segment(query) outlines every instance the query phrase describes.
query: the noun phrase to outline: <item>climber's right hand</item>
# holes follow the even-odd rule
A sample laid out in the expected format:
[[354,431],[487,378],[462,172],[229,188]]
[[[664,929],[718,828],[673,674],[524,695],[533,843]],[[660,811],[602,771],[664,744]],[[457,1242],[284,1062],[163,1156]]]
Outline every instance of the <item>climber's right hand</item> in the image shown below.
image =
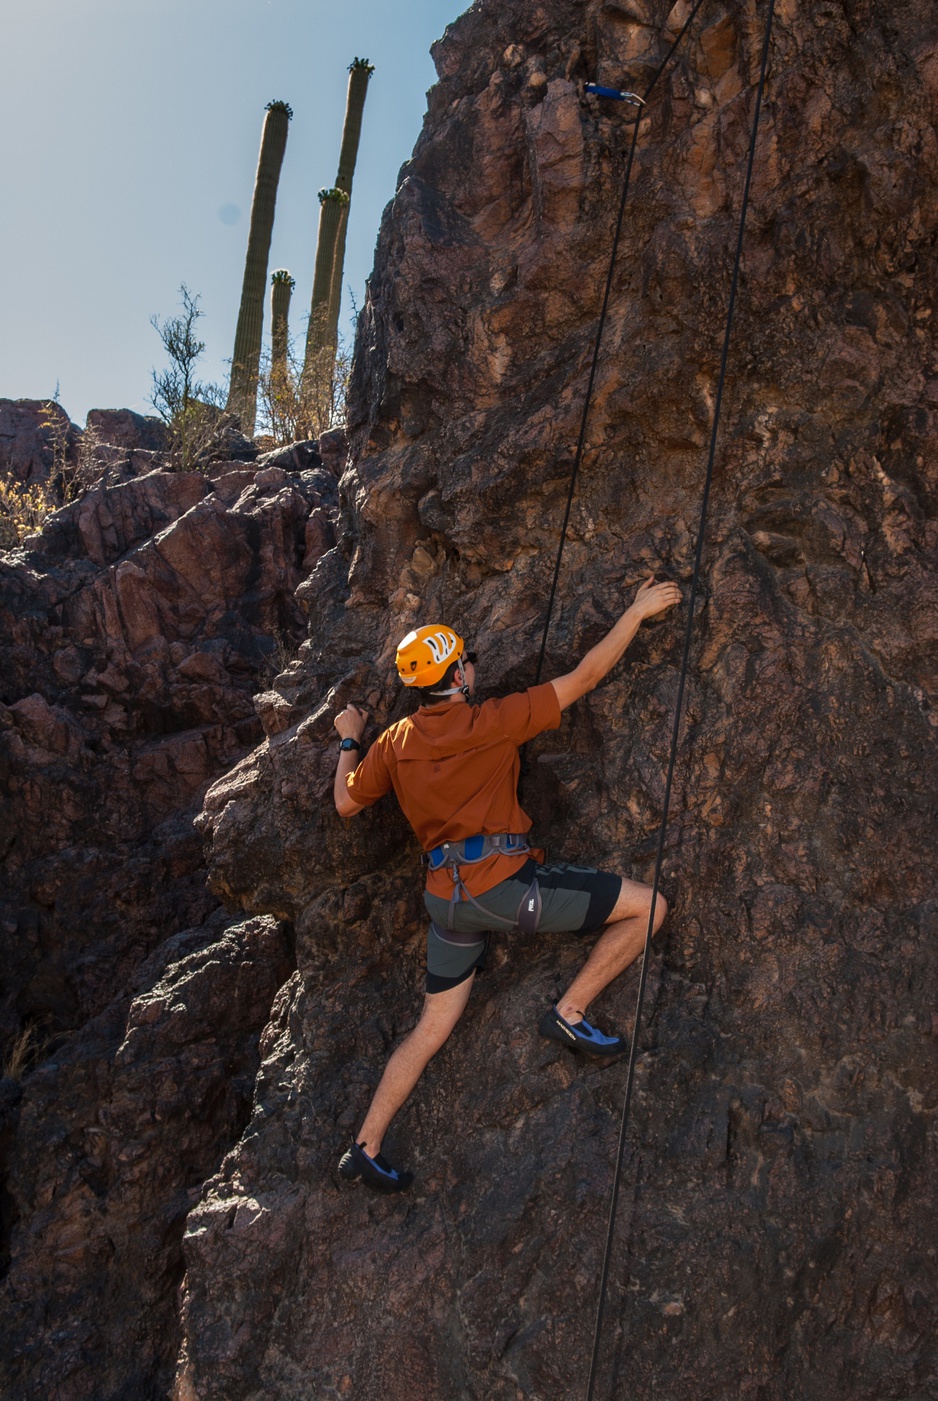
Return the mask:
[[638,589],[632,607],[643,619],[654,616],[681,602],[681,592],[679,586],[671,581],[656,583],[653,574]]
[[367,712],[350,703],[334,718],[334,726],[341,738],[349,738],[357,740],[361,740],[369,718]]

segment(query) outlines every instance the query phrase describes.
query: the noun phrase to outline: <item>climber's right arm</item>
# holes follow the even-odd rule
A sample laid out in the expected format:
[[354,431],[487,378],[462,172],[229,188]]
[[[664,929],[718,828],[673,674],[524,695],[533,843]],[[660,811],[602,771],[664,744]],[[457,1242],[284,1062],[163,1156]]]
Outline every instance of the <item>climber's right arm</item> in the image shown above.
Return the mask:
[[639,589],[633,602],[603,639],[588,652],[575,669],[551,682],[562,710],[593,689],[618,662],[633,639],[643,620],[680,603],[681,595],[678,585],[672,582],[655,583],[654,576],[650,576]]

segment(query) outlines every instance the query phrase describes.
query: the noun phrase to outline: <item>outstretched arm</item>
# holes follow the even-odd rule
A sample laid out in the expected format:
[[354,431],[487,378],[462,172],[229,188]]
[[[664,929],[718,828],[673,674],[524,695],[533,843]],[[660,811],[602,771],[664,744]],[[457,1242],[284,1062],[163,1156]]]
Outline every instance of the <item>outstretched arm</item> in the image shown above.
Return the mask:
[[681,597],[678,585],[671,582],[655,583],[654,576],[650,576],[639,589],[633,602],[603,639],[588,652],[575,669],[551,682],[562,710],[593,689],[602,680],[621,658],[645,618],[653,616],[677,604]]
[[[334,783],[334,799],[337,812],[344,817],[350,817],[363,810],[363,806],[355,802],[349,794],[345,780],[357,767],[361,757],[360,750],[340,751]],[[342,738],[352,738],[361,741],[367,721],[367,714],[350,704],[334,719],[334,726]]]

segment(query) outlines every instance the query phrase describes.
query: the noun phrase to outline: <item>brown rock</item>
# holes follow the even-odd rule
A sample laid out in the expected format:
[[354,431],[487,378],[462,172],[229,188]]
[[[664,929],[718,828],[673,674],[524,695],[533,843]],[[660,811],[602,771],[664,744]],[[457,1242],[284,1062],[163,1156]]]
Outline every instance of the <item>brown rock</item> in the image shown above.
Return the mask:
[[337,478],[341,476],[346,466],[348,451],[348,438],[344,429],[339,428],[327,431],[321,435],[318,441],[318,449],[323,467]]
[[210,483],[199,473],[184,474],[155,471],[141,480],[110,487],[102,484],[84,496],[78,504],[76,523],[83,551],[96,565],[108,565],[119,559],[132,547],[166,527],[211,491]]
[[23,484],[45,482],[58,468],[56,457],[57,450],[71,461],[76,452],[80,430],[70,422],[67,414],[57,402],[25,399],[18,400],[0,399],[0,472],[10,474]]
[[[289,475],[269,467],[258,482],[250,469],[227,505],[202,475],[159,472],[112,486],[102,483],[51,518],[34,551],[0,563],[0,647],[5,725],[0,734],[9,833],[0,848],[6,866],[1,906],[10,923],[2,1022],[7,1038],[31,1020],[60,1031],[92,1017],[167,930],[204,917],[215,903],[204,889],[199,842],[190,823],[202,789],[262,736],[251,695],[272,681],[271,658],[288,657],[302,636],[302,615],[292,598],[306,555],[306,516],[331,498],[333,480],[321,472]],[[17,930],[40,928],[42,957],[23,945]]]
[[164,453],[168,452],[170,447],[170,435],[167,426],[157,417],[150,415],[142,415],[128,409],[92,409],[86,417],[86,430],[90,430],[98,442],[128,449],[139,449]]
[[[205,477],[158,472],[111,487],[105,482],[51,518],[33,550],[0,562],[0,786],[0,859],[3,863],[0,926],[5,981],[0,1012],[5,1058],[25,1046],[23,1087],[4,1081],[1,1096],[0,1305],[5,1342],[0,1391],[13,1397],[50,1389],[74,1399],[167,1390],[178,1345],[175,1307],[183,1221],[198,1183],[212,1172],[245,1123],[256,1061],[256,1037],[274,993],[291,971],[290,949],[278,924],[265,918],[225,932],[204,882],[201,844],[191,823],[204,787],[262,736],[251,698],[273,657],[288,657],[301,638],[302,615],[293,600],[306,550],[305,517],[333,497],[333,480],[319,471],[301,474],[245,471],[227,502]],[[207,924],[177,938],[146,962],[171,929],[209,919]]]
[[[291,969],[290,950],[281,926],[264,918],[233,924],[217,917],[204,926],[174,935],[137,972],[132,989],[56,1050],[26,1082],[19,1102],[16,1143],[8,1163],[13,1227],[9,1237],[8,1271],[0,1289],[8,1342],[0,1367],[4,1396],[35,1394],[41,1385],[71,1401],[119,1393],[165,1393],[172,1376],[180,1234],[199,1185],[241,1130],[249,1111],[257,1061],[257,1036],[268,1016],[274,994]],[[15,1338],[18,1362],[8,1345]]]

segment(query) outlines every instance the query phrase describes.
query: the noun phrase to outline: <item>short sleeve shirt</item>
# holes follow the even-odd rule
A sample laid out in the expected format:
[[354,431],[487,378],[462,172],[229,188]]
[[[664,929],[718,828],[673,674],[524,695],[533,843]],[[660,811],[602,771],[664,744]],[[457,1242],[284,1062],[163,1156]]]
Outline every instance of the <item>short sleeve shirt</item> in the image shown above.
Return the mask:
[[[517,786],[520,769],[518,747],[542,731],[559,727],[561,711],[553,686],[549,683],[478,705],[446,702],[422,708],[382,733],[346,782],[350,797],[360,806],[371,806],[392,788],[423,849],[428,851],[446,840],[460,840],[477,834],[528,833],[532,823],[518,803]],[[471,894],[480,895],[514,873],[526,858],[496,854],[477,864],[463,867],[460,874]],[[452,892],[452,876],[446,868],[428,874],[428,890],[445,898]]]

